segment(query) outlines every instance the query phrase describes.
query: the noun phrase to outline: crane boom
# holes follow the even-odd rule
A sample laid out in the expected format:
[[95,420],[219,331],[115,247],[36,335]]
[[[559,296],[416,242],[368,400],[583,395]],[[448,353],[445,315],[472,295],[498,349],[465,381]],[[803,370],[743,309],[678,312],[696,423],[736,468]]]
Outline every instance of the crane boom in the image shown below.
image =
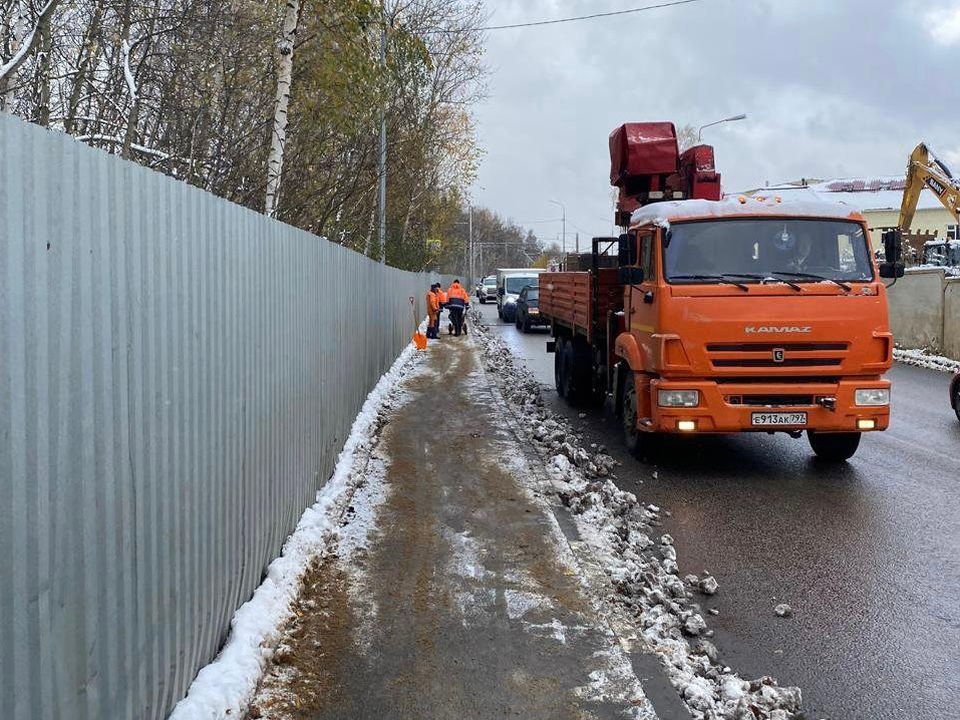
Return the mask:
[[920,193],[924,187],[929,188],[938,198],[943,205],[953,216],[956,222],[960,225],[960,185],[946,165],[929,149],[925,143],[920,142],[911,154],[908,165],[905,188],[900,213],[898,226],[901,233],[909,233],[918,204]]

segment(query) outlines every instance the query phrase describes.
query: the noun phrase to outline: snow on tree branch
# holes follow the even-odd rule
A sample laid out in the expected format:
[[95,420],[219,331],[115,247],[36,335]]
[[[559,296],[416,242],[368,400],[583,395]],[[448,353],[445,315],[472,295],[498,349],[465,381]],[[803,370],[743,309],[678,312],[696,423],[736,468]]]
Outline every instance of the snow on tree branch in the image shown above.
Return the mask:
[[123,59],[123,67],[124,77],[130,96],[132,102],[136,102],[138,90],[134,76],[130,66],[130,56],[132,45],[125,38],[122,43],[121,48]]
[[54,11],[59,0],[49,0],[40,11],[33,26],[18,49],[8,61],[0,67],[0,83],[4,82],[22,65],[34,48],[39,37],[38,31],[43,21]]

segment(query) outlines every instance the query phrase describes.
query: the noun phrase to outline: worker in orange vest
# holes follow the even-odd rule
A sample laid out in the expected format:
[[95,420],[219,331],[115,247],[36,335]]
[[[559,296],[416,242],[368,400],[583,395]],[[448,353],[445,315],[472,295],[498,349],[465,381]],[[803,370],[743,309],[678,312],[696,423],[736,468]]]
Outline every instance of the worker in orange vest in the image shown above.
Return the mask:
[[[447,295],[442,288],[441,283],[436,283],[437,293],[439,300],[439,306],[441,311],[446,307],[447,301]],[[440,313],[438,311],[436,330],[437,337],[439,337],[440,321]]]
[[461,299],[465,305],[469,305],[470,297],[464,288],[460,284],[459,280],[455,279],[448,290],[447,295],[448,301],[451,299],[456,297]]
[[439,283],[433,283],[430,287],[426,295],[426,303],[428,315],[427,337],[435,339],[439,338],[439,334],[438,330],[439,326],[440,300],[439,292],[440,288]]
[[450,322],[448,326],[448,332],[457,336],[461,335],[461,330],[466,331],[464,320],[465,311],[469,306],[470,296],[460,284],[459,280],[455,279],[447,291],[447,305],[450,318]]

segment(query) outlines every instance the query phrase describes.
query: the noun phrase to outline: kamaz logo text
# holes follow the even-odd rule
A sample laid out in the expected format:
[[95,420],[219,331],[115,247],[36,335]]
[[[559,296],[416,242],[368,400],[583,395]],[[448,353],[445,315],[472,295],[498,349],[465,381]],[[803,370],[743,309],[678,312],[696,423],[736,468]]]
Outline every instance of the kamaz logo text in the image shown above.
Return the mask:
[[748,326],[744,328],[746,334],[780,334],[803,333],[812,333],[812,326]]

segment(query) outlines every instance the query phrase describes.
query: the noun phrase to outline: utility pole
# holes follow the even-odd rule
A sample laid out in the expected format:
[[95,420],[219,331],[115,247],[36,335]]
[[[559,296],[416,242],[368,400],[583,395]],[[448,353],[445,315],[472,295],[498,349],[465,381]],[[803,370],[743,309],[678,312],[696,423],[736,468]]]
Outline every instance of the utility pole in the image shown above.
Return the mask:
[[580,252],[579,247],[579,232],[577,232],[575,236],[575,249],[577,256]]
[[565,207],[563,203],[554,200],[550,200],[551,203],[560,206],[562,211],[562,251],[564,255],[566,253],[565,244]]
[[[386,236],[386,163],[387,159],[386,102],[386,92],[381,105],[379,155],[378,159],[379,193],[378,209],[379,213],[379,230],[378,234],[379,248],[379,261],[385,264]],[[385,79],[386,73],[387,19],[385,1],[382,6],[382,22],[380,48],[380,64]]]
[[472,210],[472,203],[468,207],[468,267],[467,269],[469,276],[466,281],[468,285],[473,282],[474,272],[474,260]]

